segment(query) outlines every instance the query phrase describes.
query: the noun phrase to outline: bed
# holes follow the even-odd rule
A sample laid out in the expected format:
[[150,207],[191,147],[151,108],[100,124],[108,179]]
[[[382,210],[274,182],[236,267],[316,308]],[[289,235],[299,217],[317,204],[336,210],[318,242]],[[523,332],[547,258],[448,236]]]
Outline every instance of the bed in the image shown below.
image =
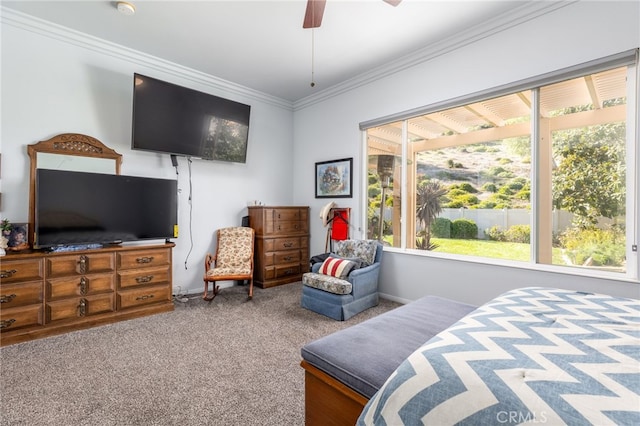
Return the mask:
[[435,335],[474,310],[475,306],[435,296],[425,296],[419,299],[352,326],[306,344],[301,350],[302,360],[301,364],[305,371],[305,426],[354,425],[368,400],[375,394],[399,365],[414,351]]
[[640,424],[640,300],[552,288],[530,287],[507,292],[473,311],[429,340],[405,359],[366,404],[357,421],[358,425],[407,425],[426,424],[441,425],[518,424],[522,423],[620,425]]

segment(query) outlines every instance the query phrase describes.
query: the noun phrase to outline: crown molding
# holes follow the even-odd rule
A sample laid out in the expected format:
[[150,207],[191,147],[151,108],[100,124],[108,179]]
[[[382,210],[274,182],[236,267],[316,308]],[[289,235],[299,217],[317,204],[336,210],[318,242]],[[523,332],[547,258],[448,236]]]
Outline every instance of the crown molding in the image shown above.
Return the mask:
[[568,0],[566,1],[527,1],[515,9],[486,21],[482,24],[467,29],[451,37],[448,37],[417,51],[394,60],[388,64],[371,70],[294,102],[273,96],[151,55],[80,32],[4,7],[0,7],[0,23],[5,24],[117,58],[174,75],[209,87],[216,90],[225,91],[248,97],[288,110],[300,110],[404,70],[431,60],[468,45],[582,0]]
[[386,65],[376,68],[294,102],[293,107],[294,111],[300,110],[315,104],[396,73],[431,60],[463,47],[557,10],[582,0],[569,0],[565,1],[527,1],[517,8],[488,20],[483,23],[460,32],[454,36],[443,39],[424,48],[394,60]]
[[4,25],[9,25],[30,32],[70,44],[129,62],[174,75],[209,87],[218,91],[223,91],[250,98],[288,110],[293,110],[292,102],[254,90],[249,88],[166,60],[84,33],[2,6],[0,10],[0,22]]

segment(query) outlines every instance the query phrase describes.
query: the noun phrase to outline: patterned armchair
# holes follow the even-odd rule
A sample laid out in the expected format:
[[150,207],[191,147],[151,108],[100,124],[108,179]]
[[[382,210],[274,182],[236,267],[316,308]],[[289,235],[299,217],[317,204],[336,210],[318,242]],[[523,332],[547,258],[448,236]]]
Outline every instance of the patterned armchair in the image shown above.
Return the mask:
[[313,264],[311,272],[303,274],[302,283],[303,283],[301,305],[305,308],[337,320],[345,320],[369,308],[377,305],[379,301],[378,292],[378,281],[383,251],[383,245],[375,240],[345,240],[335,242],[335,253],[331,253],[324,262]]
[[[219,229],[217,233],[217,238],[218,242],[215,256],[207,254],[205,260],[204,290],[203,299],[210,301],[219,293],[219,286],[216,285],[216,281],[231,280],[249,280],[249,287],[248,298],[251,299],[253,295],[253,269],[254,247],[254,229],[247,227],[230,227]],[[210,281],[213,286],[211,297],[209,296],[208,289]]]

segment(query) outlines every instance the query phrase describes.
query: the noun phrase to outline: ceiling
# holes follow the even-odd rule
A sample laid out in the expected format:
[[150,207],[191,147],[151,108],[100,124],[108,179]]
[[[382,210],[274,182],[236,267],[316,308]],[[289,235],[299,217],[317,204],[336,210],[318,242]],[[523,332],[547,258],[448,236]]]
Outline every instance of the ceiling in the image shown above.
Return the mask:
[[[312,30],[302,28],[307,0],[164,1],[132,0],[137,12],[129,16],[118,12],[114,1],[91,0],[79,1],[1,1],[2,6],[118,44],[293,103],[314,96],[337,85],[383,69],[395,60],[411,57],[449,41],[473,38],[499,27],[520,21],[527,15],[533,15],[554,2],[487,0],[447,1],[403,0],[396,8],[381,0],[327,0],[322,27]],[[312,69],[315,86],[311,87]],[[530,7],[536,2],[535,11]]]

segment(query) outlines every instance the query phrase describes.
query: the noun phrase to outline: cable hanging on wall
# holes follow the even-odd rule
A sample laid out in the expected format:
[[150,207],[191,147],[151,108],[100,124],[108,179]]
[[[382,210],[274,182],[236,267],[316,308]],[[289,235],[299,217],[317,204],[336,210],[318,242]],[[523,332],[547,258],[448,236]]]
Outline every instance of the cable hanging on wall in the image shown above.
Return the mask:
[[187,157],[188,168],[189,176],[189,192],[188,196],[189,210],[189,229],[190,247],[188,252],[185,258],[184,264],[185,270],[188,269],[188,259],[193,249],[193,234],[192,230],[193,212],[193,205],[192,201],[193,193],[192,174],[192,170],[191,165],[192,165],[192,161],[191,157]]

